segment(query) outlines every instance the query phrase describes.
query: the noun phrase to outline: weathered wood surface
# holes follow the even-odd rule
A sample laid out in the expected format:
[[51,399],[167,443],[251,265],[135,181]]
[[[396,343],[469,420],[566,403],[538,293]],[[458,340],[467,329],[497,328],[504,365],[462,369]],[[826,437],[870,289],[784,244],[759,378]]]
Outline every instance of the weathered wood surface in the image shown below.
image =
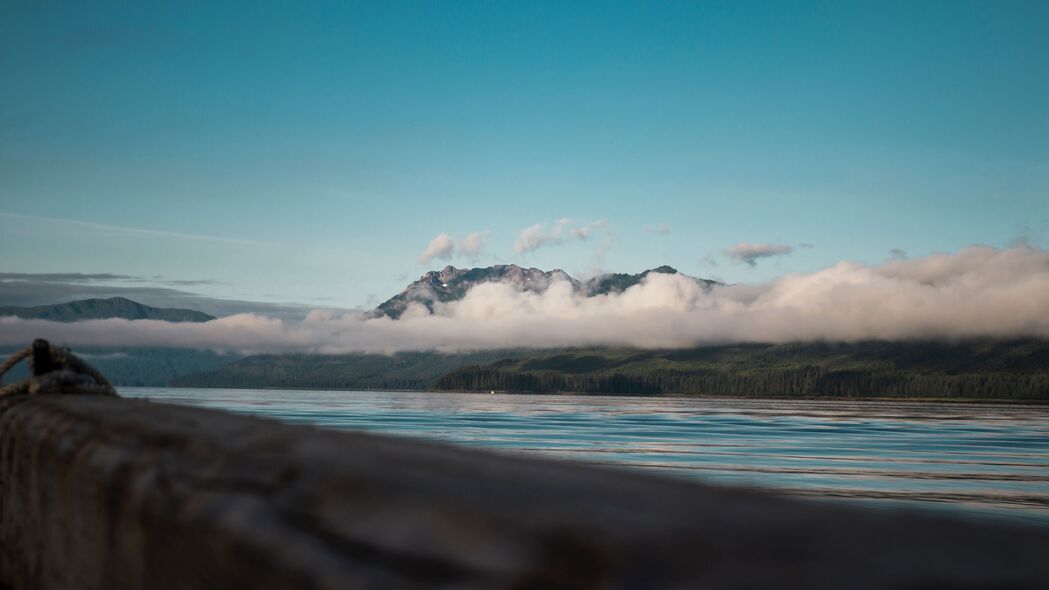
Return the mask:
[[328,588],[446,587],[453,588],[940,588],[1033,588],[1049,586],[1049,532],[1040,528],[992,526],[900,512],[860,510],[652,477],[622,470],[591,468],[363,434],[320,430],[213,411],[102,397],[39,396],[0,399],[0,581],[15,589]]

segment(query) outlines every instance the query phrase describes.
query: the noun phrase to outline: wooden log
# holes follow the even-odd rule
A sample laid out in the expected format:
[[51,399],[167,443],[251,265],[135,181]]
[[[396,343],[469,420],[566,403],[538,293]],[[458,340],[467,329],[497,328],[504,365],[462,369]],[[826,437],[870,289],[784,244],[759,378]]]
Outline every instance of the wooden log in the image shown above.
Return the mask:
[[871,510],[777,497],[768,493],[661,478],[617,468],[595,468],[371,434],[330,431],[201,409],[114,398],[79,396],[33,396],[0,399],[0,580],[12,589],[339,588],[895,588],[984,587],[1037,588],[1049,585],[1049,533],[1045,528],[975,522],[897,510]]

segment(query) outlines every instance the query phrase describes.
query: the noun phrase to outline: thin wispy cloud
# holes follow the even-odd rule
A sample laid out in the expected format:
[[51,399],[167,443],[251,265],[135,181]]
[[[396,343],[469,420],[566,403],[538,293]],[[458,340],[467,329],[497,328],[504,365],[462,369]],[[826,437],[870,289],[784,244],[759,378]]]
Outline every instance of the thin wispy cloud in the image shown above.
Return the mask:
[[153,284],[184,287],[189,286],[218,285],[228,284],[221,281],[209,279],[167,279],[160,275],[148,277],[111,273],[34,273],[0,272],[0,283],[7,282],[29,282],[38,283],[42,282],[80,284],[117,283],[149,283]]
[[247,245],[267,245],[272,246],[281,244],[274,242],[234,238],[159,230],[121,226],[67,219],[17,214],[0,211],[0,217],[18,220],[27,220],[40,222],[76,226],[116,234],[132,236],[159,237],[187,240],[220,242]]
[[119,281],[143,281],[143,277],[110,273],[34,273],[0,272],[0,281],[41,281],[83,283]]
[[607,220],[601,219],[596,221],[572,227],[568,230],[571,236],[580,240],[587,240],[599,230],[603,230],[607,228]]
[[546,246],[561,245],[571,240],[586,241],[598,232],[608,233],[608,221],[603,219],[587,222],[582,222],[568,218],[562,218],[552,222],[534,224],[520,231],[514,246],[514,251],[520,254],[532,252]]
[[794,251],[793,247],[787,244],[764,244],[758,243],[740,242],[724,250],[723,254],[727,257],[734,260],[745,263],[751,267],[755,267],[760,259],[786,255]]
[[478,258],[483,252],[491,233],[490,231],[473,232],[468,235],[460,242],[459,247],[460,253],[465,256],[471,258]]
[[564,281],[555,281],[543,292],[521,290],[509,284],[489,283],[472,288],[461,301],[437,304],[432,313],[415,304],[398,320],[359,313],[313,312],[301,321],[289,321],[258,314],[240,314],[201,324],[179,324],[147,320],[94,320],[69,324],[7,317],[0,319],[0,345],[21,345],[37,336],[76,346],[178,346],[254,352],[291,351],[334,353],[415,350],[467,350],[514,347],[620,346],[670,348],[729,342],[831,341],[1049,337],[1049,251],[1031,247],[1010,248],[973,247],[954,254],[941,254],[875,265],[841,262],[813,273],[793,273],[768,283],[717,287],[707,290],[685,276],[652,273],[640,284],[618,293],[585,298]]
[[230,284],[220,281],[208,279],[192,279],[182,280],[174,279],[168,280],[162,279],[158,281],[163,284],[174,286],[193,286],[216,285],[227,285]]
[[665,224],[660,224],[648,226],[644,227],[644,233],[649,235],[664,236],[669,235],[671,232],[669,225],[664,223]]

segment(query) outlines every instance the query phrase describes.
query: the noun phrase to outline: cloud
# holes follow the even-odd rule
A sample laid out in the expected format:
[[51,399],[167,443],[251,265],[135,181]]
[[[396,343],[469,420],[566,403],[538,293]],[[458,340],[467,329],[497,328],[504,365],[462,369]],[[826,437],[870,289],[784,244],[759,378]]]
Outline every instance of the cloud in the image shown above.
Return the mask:
[[532,252],[544,246],[564,244],[568,240],[576,240],[585,241],[599,231],[609,235],[607,219],[600,219],[590,222],[581,222],[568,218],[562,218],[550,223],[538,223],[521,230],[514,246],[514,251],[519,254]]
[[[569,227],[569,234],[573,237],[584,241],[590,238],[597,231],[607,229],[607,220],[603,219],[598,220],[573,227]],[[571,220],[560,220],[559,223],[565,222],[566,227],[572,223]]]
[[433,238],[419,258],[419,263],[425,265],[435,259],[449,260],[457,254],[472,259],[476,259],[483,253],[492,231],[485,230],[471,233],[461,240],[442,232]]
[[518,253],[525,253],[534,251],[546,244],[558,244],[563,242],[554,231],[547,232],[542,225],[537,223],[524,229],[520,232],[517,240],[514,246],[514,251]]
[[94,273],[90,274],[80,273],[28,273],[0,272],[0,281],[43,281],[81,283],[119,281],[143,281],[143,277],[109,273]]
[[472,258],[477,258],[483,251],[490,236],[490,231],[473,232],[468,235],[460,242],[459,247],[460,252],[465,256]]
[[745,242],[741,242],[724,250],[723,253],[728,257],[737,261],[744,262],[750,266],[755,267],[759,259],[789,254],[795,249],[791,246],[786,244],[756,244]]
[[898,248],[893,248],[889,250],[889,255],[892,260],[905,260],[907,257],[907,253],[905,250]]
[[170,238],[183,240],[230,243],[244,245],[263,245],[284,247],[283,244],[272,242],[187,233],[102,224],[68,219],[16,214],[0,211],[0,216],[12,219],[86,228],[114,235],[131,236],[151,238]]
[[0,272],[0,283],[21,282],[49,282],[79,284],[94,283],[151,283],[174,286],[224,285],[229,283],[208,279],[164,279],[160,274],[149,278],[138,276],[109,273],[28,273]]
[[670,227],[666,224],[658,224],[653,226],[647,226],[643,229],[646,234],[663,236],[668,235],[671,233]]
[[455,250],[454,240],[446,233],[440,233],[431,240],[425,250],[419,257],[419,264],[427,264],[433,259],[438,258],[447,260],[451,258]]
[[954,254],[940,254],[876,265],[842,262],[813,273],[793,273],[767,283],[716,287],[707,291],[685,276],[650,273],[645,281],[618,294],[583,297],[563,281],[556,281],[544,292],[523,291],[504,283],[482,284],[470,290],[463,300],[436,305],[433,313],[418,305],[398,320],[358,313],[314,312],[299,322],[256,314],[240,314],[200,324],[179,324],[148,320],[93,320],[70,324],[0,317],[0,345],[19,346],[38,336],[74,346],[169,346],[207,348],[245,352],[290,351],[329,353],[440,350],[448,351],[516,347],[621,346],[668,348],[730,342],[758,342],[950,339],[981,337],[1049,337],[1049,251],[1031,247],[1005,249],[973,247]]

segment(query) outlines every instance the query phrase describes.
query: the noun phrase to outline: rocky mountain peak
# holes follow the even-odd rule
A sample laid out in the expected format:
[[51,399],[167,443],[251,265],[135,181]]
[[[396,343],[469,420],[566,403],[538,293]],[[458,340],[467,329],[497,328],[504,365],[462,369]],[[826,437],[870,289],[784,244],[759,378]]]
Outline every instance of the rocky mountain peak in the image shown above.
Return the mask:
[[[461,300],[471,288],[479,284],[497,282],[511,285],[520,290],[543,292],[555,281],[567,281],[574,290],[588,296],[620,292],[639,283],[650,273],[679,274],[676,269],[665,265],[636,274],[614,273],[597,276],[582,282],[560,269],[545,271],[534,267],[526,268],[513,264],[464,269],[449,265],[438,271],[429,271],[398,294],[377,307],[377,312],[395,318],[400,317],[411,303],[418,303],[432,311],[436,303]],[[706,289],[718,283],[704,279],[693,279]]]

